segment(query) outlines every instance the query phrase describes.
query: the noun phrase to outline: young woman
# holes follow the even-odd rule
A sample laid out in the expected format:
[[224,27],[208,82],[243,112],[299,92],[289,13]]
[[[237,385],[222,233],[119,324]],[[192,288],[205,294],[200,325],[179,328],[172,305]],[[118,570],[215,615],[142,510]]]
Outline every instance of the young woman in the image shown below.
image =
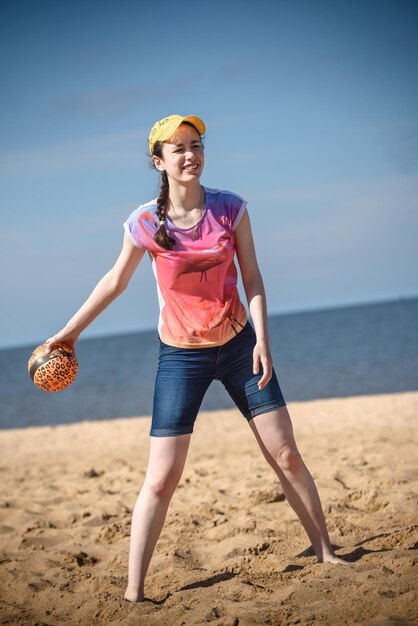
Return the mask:
[[[99,282],[85,303],[63,329],[47,341],[50,351],[59,340],[74,345],[80,334],[125,288],[146,251],[150,257],[157,284],[160,308],[158,328],[160,353],[154,395],[148,469],[133,512],[126,600],[143,602],[145,578],[154,549],[163,527],[170,501],[182,474],[193,428],[204,394],[213,379],[221,381],[248,422],[266,459],[280,479],[286,498],[297,514],[320,562],[344,563],[332,550],[318,492],[296,446],[289,414],[273,367],[269,344],[265,291],[256,256],[246,202],[235,193],[204,187],[200,182],[204,164],[202,137],[206,127],[199,117],[172,115],[155,123],[148,138],[153,165],[161,174],[161,189],[159,197],[133,211],[124,224],[125,232],[122,250],[114,266]],[[249,320],[237,290],[237,272],[233,257],[236,253],[253,324]]]

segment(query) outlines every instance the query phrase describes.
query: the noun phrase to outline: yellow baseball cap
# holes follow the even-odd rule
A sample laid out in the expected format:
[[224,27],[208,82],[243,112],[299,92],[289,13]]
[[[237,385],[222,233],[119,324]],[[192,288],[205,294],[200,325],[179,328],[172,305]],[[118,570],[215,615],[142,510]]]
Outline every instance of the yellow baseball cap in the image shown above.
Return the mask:
[[200,136],[205,133],[206,129],[204,122],[198,117],[193,115],[187,116],[182,116],[174,114],[156,122],[152,128],[149,137],[149,143],[150,153],[153,153],[154,146],[157,141],[164,141],[170,138],[178,128],[182,122],[190,122],[196,129]]

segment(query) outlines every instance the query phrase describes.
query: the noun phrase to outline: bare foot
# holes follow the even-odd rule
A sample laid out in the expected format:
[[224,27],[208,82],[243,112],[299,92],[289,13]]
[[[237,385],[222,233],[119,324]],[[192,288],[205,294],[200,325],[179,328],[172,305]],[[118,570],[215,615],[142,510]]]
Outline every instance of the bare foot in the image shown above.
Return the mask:
[[320,562],[327,563],[340,564],[347,565],[351,564],[351,563],[339,557],[334,554],[329,554],[331,555],[324,556],[321,560],[320,558]]
[[139,592],[138,590],[127,587],[124,597],[127,600],[135,603],[139,603],[144,601],[144,594],[143,592]]

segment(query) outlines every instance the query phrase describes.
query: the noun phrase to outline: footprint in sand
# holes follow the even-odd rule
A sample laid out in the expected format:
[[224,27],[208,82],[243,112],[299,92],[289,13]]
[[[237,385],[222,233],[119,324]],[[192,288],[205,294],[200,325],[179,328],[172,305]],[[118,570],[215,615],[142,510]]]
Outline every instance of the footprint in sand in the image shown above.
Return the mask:
[[77,553],[67,553],[63,563],[70,564],[76,563],[80,567],[88,565],[95,565],[98,563],[98,559],[94,556],[89,556],[85,551],[81,551]]
[[7,534],[11,533],[15,531],[15,528],[10,526],[4,525],[2,525],[4,524],[0,525],[0,534]]
[[267,504],[285,501],[285,496],[281,489],[277,487],[267,490],[258,490],[251,492],[248,499],[252,505]]
[[102,470],[97,471],[95,468],[91,468],[91,469],[85,472],[84,471],[83,477],[88,478],[96,478],[101,477],[104,473],[104,471]]
[[103,526],[103,522],[110,520],[111,518],[118,517],[116,516],[118,515],[105,512],[100,515],[97,515],[86,521],[82,523],[84,527],[90,527]]
[[96,542],[100,542],[110,544],[115,543],[119,541],[125,537],[129,537],[130,535],[129,529],[122,524],[118,523],[113,523],[109,525],[100,529],[98,533],[96,538]]
[[35,531],[36,534],[32,535],[29,534],[23,537],[20,543],[20,548],[29,548],[42,550],[56,546],[64,542],[67,538],[63,532],[55,529],[47,530],[40,529],[39,531]]
[[47,588],[49,589],[55,586],[53,582],[47,579],[46,580],[41,578],[37,581],[34,581],[28,582],[28,586],[32,591],[37,592],[41,591]]

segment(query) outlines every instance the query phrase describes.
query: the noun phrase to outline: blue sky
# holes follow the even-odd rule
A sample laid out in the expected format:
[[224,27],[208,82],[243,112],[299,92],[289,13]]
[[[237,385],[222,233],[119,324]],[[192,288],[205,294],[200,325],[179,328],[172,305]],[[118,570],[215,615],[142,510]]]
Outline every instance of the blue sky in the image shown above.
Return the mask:
[[[117,258],[123,237],[122,223],[133,209],[157,195],[158,175],[148,167],[145,154],[149,129],[157,119],[173,113],[200,115],[206,123],[206,162],[202,184],[234,191],[247,198],[258,254],[266,288],[270,314],[418,295],[418,40],[418,3],[412,0],[376,1],[280,1],[191,3],[114,1],[61,3],[45,1],[37,3],[7,0],[0,7],[1,99],[0,194],[1,208],[1,279],[4,297],[1,309],[0,346],[39,343],[62,327]],[[84,332],[85,337],[157,327],[158,301],[149,259],[145,257],[125,293]]]

